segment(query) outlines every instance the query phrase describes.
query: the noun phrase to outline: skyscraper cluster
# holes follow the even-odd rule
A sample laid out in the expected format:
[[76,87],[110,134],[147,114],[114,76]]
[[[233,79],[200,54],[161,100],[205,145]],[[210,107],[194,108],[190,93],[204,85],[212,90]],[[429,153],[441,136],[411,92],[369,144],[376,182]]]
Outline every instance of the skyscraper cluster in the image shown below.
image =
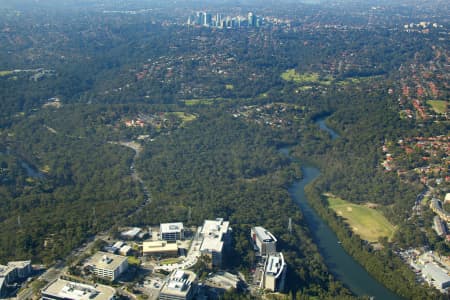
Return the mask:
[[188,26],[193,25],[209,27],[224,28],[254,27],[260,27],[262,24],[262,19],[251,12],[248,13],[247,17],[241,16],[232,17],[230,16],[225,16],[219,13],[214,16],[208,12],[196,12],[196,14],[188,17],[187,24]]

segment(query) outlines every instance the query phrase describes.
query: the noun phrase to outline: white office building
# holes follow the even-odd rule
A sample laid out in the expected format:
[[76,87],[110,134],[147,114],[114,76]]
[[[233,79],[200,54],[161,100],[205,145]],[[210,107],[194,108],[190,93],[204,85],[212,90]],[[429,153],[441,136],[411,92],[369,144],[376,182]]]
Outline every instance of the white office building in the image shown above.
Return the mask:
[[160,226],[160,232],[161,238],[162,240],[171,241],[183,240],[184,238],[184,230],[183,223],[179,222],[177,223],[161,223]]
[[116,280],[121,274],[127,270],[128,266],[128,262],[127,257],[99,251],[90,259],[87,265],[91,266],[94,274],[99,277],[112,281]]
[[283,254],[281,253],[274,253],[269,255],[266,262],[264,269],[264,276],[261,282],[263,288],[270,291],[277,292],[284,290],[285,278],[286,274],[287,266],[284,260]]
[[251,238],[255,247],[257,257],[258,256],[266,256],[272,253],[276,253],[276,246],[277,240],[274,235],[261,226],[251,227]]
[[205,220],[202,228],[200,234],[203,239],[200,249],[201,254],[210,257],[211,261],[211,266],[216,267],[221,267],[222,263],[222,257],[224,246],[228,245],[231,237],[231,228],[228,221],[225,221],[221,218],[214,220]]
[[25,278],[31,275],[32,272],[31,261],[15,261],[11,262],[6,265],[0,265],[0,298],[4,297],[7,291],[7,285],[12,283],[19,279]]
[[116,292],[114,288],[107,286],[98,284],[92,285],[77,283],[61,279],[56,279],[56,280],[47,285],[41,292],[43,300],[113,300]]
[[196,274],[190,271],[182,270],[175,270],[171,275],[168,281],[164,285],[161,290],[159,297],[160,300],[187,300],[194,299],[195,292],[193,283],[196,278]]

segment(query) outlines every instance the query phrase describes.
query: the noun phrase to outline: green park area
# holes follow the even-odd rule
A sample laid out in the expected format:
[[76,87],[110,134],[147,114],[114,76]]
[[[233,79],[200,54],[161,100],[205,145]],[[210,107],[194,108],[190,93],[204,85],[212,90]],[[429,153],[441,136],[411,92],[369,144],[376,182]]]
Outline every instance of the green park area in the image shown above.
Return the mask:
[[431,106],[431,107],[436,113],[441,114],[445,114],[448,110],[448,101],[440,100],[429,100],[428,99],[427,104]]
[[132,256],[128,256],[127,259],[129,264],[132,265],[139,266],[141,262],[140,261],[138,258]]
[[227,100],[229,99],[222,98],[218,97],[220,98],[213,98],[195,99],[190,99],[182,100],[187,106],[200,105],[210,105],[218,101],[222,101]]
[[304,73],[302,74],[298,73],[295,69],[290,69],[285,71],[285,72],[281,74],[281,78],[286,81],[291,81],[297,83],[318,83],[319,81],[319,74],[317,73]]
[[4,71],[0,71],[0,77],[9,75],[13,73],[13,71],[10,71],[6,70]]
[[336,214],[344,218],[346,222],[354,233],[358,234],[362,239],[371,242],[377,242],[380,238],[384,237],[391,239],[395,231],[395,227],[387,220],[381,212],[371,205],[362,205],[349,202],[330,194],[324,194],[327,196],[330,208],[334,210]]
[[192,114],[184,112],[173,112],[169,113],[172,114],[181,119],[183,123],[185,123],[193,121],[197,118],[194,114]]
[[167,265],[176,264],[182,261],[182,259],[178,258],[167,258],[169,259],[165,259],[160,261],[160,265]]

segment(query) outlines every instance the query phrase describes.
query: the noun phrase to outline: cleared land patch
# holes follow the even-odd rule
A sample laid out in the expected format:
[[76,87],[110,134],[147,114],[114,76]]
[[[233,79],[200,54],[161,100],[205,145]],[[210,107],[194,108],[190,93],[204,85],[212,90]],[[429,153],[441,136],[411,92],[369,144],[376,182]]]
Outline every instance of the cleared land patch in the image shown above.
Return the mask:
[[4,70],[6,71],[0,71],[0,77],[9,75],[13,73],[14,73],[14,71],[10,71]]
[[427,104],[431,106],[431,107],[436,113],[441,114],[445,114],[448,110],[448,101],[440,100],[429,100],[428,99]]
[[184,112],[170,112],[172,113],[168,113],[176,116],[182,120],[182,125],[183,125],[189,122],[196,120],[197,116],[196,116],[193,114],[188,113]]
[[330,194],[325,194],[328,199],[329,207],[335,211],[339,215],[345,219],[347,224],[351,227],[352,231],[359,235],[361,238],[370,242],[377,242],[380,237],[386,237],[391,240],[396,228],[387,220],[381,212],[366,205],[360,205],[349,202]]
[[160,261],[160,265],[169,265],[178,263],[182,261],[182,259],[178,258],[167,258],[169,259],[165,259]]
[[305,73],[301,74],[299,73],[294,69],[290,69],[281,74],[281,79],[288,81],[292,81],[296,83],[315,83],[319,82],[319,74],[317,73]]
[[187,105],[189,106],[192,105],[210,105],[217,101],[221,101],[230,100],[228,99],[218,97],[220,98],[212,98],[196,99],[192,99],[180,100],[186,104]]

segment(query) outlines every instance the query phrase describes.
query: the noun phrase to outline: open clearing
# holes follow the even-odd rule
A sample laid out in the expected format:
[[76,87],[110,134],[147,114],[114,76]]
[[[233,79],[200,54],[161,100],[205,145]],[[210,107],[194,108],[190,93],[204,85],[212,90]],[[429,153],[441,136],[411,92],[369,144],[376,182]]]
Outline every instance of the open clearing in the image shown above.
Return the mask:
[[15,72],[11,71],[8,71],[6,70],[4,71],[0,71],[0,77],[9,75]]
[[448,101],[440,100],[429,100],[428,99],[427,104],[431,106],[434,111],[439,114],[445,114],[448,110]]
[[182,261],[182,259],[178,258],[170,258],[162,260],[160,262],[161,265],[167,265],[174,264],[178,263]]
[[218,97],[220,98],[214,98],[196,99],[192,99],[180,100],[183,101],[187,106],[196,105],[202,105],[200,104],[206,105],[210,105],[217,101],[221,101],[230,100],[228,99]]
[[315,83],[319,82],[319,74],[317,73],[306,73],[302,74],[298,73],[295,69],[290,69],[281,74],[281,79],[288,81],[292,81],[296,83]]
[[184,124],[185,123],[190,122],[195,120],[197,117],[193,114],[182,112],[172,112],[167,114],[172,114],[180,118]]
[[381,212],[366,205],[359,205],[341,199],[330,194],[326,194],[330,208],[334,210],[338,215],[344,218],[351,228],[354,233],[358,234],[361,238],[370,242],[377,242],[380,237],[386,237],[391,240],[396,228],[387,220]]

